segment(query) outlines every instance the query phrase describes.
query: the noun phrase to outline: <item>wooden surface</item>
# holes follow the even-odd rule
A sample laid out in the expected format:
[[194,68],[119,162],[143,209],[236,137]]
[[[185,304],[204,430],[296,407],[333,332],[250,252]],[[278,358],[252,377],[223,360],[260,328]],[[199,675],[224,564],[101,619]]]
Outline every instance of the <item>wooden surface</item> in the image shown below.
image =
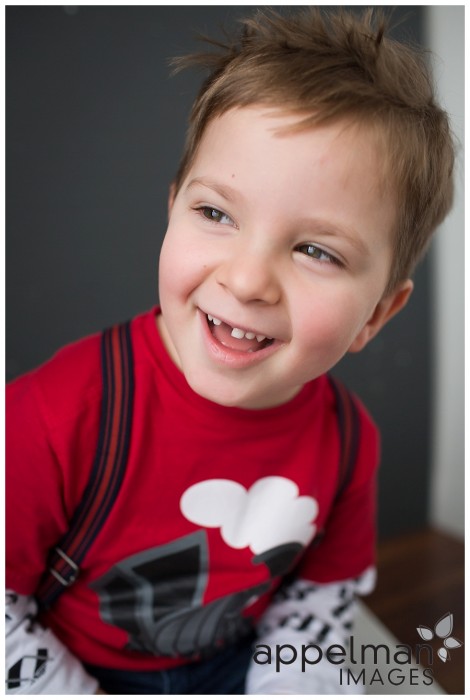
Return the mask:
[[435,679],[448,694],[464,694],[464,667],[465,645],[464,618],[464,546],[462,542],[434,530],[427,529],[422,531],[399,536],[380,542],[378,548],[378,580],[376,590],[363,601],[367,606],[401,643],[411,645],[414,649],[416,644],[423,643],[417,632],[417,627],[423,625],[432,629],[438,620],[449,613],[453,614],[453,627],[451,635],[463,643],[463,647],[450,650],[451,659],[444,663],[436,655],[443,642],[435,635],[431,643],[434,652],[433,669]]

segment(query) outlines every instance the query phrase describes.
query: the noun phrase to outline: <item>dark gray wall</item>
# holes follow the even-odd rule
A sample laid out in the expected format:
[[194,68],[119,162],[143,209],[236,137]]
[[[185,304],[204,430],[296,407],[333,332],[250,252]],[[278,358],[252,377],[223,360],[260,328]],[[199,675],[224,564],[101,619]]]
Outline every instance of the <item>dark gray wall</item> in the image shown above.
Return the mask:
[[[44,361],[63,344],[138,313],[156,303],[158,250],[165,230],[167,189],[176,169],[183,142],[187,112],[201,78],[193,72],[169,79],[168,58],[196,48],[195,33],[220,34],[220,27],[254,9],[237,6],[108,6],[102,7],[10,6],[6,7],[6,240],[7,268],[6,363],[8,380]],[[384,535],[411,529],[426,522],[429,477],[430,393],[429,271],[426,263],[416,275],[416,291],[408,308],[360,355],[346,357],[337,371],[361,395],[383,431],[383,458],[380,481],[380,533]],[[420,41],[424,7],[396,7],[394,18],[407,18],[393,33]]]

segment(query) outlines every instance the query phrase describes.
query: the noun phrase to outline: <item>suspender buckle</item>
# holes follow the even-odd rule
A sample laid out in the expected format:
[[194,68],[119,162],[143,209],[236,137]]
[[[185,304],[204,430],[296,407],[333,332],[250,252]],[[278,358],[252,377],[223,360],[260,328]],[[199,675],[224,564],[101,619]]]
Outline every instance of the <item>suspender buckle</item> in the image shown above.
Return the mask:
[[62,550],[58,547],[55,547],[54,550],[57,555],[66,563],[71,570],[67,578],[65,578],[53,567],[48,568],[50,572],[62,586],[67,587],[73,584],[77,578],[79,573],[79,566]]

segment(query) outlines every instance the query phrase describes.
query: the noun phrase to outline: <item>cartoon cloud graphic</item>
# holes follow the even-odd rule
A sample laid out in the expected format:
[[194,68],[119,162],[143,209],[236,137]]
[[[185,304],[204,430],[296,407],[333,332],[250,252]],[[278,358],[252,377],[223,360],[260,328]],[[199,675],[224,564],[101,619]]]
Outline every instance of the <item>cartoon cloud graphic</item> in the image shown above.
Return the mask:
[[223,479],[211,479],[196,484],[187,489],[181,498],[180,507],[185,517],[195,524],[205,527],[220,528],[221,535],[226,544],[236,549],[248,547],[256,555],[286,544],[296,542],[306,546],[314,537],[317,528],[313,523],[318,513],[318,505],[315,499],[309,496],[299,496],[298,487],[294,482],[284,477],[273,476],[260,479],[248,490],[235,481]]

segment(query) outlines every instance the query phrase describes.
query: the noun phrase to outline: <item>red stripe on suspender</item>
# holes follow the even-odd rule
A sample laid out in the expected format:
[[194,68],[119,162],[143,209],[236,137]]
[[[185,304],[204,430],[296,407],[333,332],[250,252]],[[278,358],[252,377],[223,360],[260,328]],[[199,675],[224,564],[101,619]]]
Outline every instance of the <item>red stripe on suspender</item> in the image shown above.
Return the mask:
[[[113,365],[114,383],[114,394],[112,402],[111,421],[108,429],[110,433],[109,438],[109,446],[107,452],[104,456],[104,465],[100,470],[102,474],[98,486],[95,497],[92,501],[90,510],[88,512],[81,529],[87,533],[89,527],[97,513],[106,501],[113,475],[112,469],[116,455],[119,436],[119,427],[122,408],[122,378],[116,368],[116,362],[114,361]],[[112,332],[113,358],[120,358],[120,350],[116,340],[116,328]],[[80,536],[79,532],[74,539],[77,540]]]
[[360,427],[358,411],[357,407],[351,394],[343,384],[329,375],[330,384],[332,388],[336,404],[336,410],[338,418],[339,442],[340,453],[338,463],[338,472],[337,487],[335,497],[335,501],[339,497],[351,478],[357,458],[359,443],[359,433]]
[[343,416],[344,421],[343,424],[343,448],[341,464],[341,470],[339,482],[341,484],[345,475],[347,466],[349,459],[349,451],[351,446],[352,430],[351,409],[350,398],[343,385],[340,385],[339,389],[342,396]]
[[[101,428],[103,434],[100,438],[98,449],[90,480],[76,516],[76,521],[71,523],[71,528],[62,539],[58,546],[65,556],[56,550],[52,554],[50,568],[39,587],[37,595],[38,599],[47,603],[51,596],[55,599],[65,588],[67,584],[60,583],[56,576],[66,579],[82,560],[98,532],[117,494],[127,457],[128,435],[132,406],[132,354],[128,329],[129,323],[104,331],[102,342],[104,384],[107,388],[107,393],[102,403]],[[71,566],[66,560],[71,560]]]

